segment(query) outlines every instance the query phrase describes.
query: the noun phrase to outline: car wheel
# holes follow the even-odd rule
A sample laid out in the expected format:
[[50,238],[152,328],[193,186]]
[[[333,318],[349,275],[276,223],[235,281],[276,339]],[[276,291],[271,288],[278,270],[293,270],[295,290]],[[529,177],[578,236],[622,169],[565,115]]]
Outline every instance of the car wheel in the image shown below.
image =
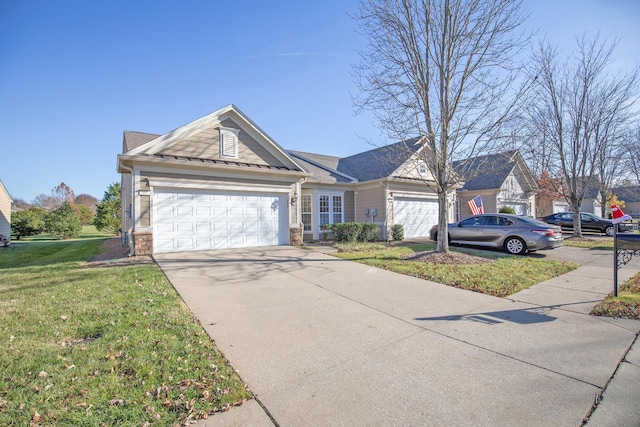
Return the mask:
[[607,226],[604,231],[607,236],[613,236],[614,234],[614,230],[613,225],[609,225],[611,226]]
[[509,237],[505,242],[504,246],[507,252],[511,254],[518,255],[523,254],[526,250],[526,246],[525,242],[521,239],[517,237]]

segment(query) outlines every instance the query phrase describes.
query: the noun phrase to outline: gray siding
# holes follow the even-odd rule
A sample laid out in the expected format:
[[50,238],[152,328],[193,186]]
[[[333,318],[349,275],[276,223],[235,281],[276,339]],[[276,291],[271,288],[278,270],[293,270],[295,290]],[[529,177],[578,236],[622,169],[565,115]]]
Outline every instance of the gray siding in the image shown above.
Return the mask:
[[357,212],[355,212],[355,221],[360,222],[370,222],[372,218],[365,216],[364,212],[365,208],[371,209],[373,208],[377,209],[377,214],[374,221],[378,223],[383,223],[386,221],[385,210],[385,189],[379,186],[376,188],[358,190],[357,199]]
[[344,195],[344,222],[356,222],[355,216],[355,212],[354,208],[355,202],[355,195],[354,191],[346,191]]

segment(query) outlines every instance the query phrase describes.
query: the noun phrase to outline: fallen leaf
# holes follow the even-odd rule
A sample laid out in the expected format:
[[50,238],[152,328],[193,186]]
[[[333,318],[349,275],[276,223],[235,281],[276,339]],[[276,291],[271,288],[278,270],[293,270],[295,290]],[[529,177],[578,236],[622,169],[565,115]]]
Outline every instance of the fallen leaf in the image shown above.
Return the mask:
[[35,426],[39,424],[41,422],[42,416],[36,411],[30,423],[30,426]]

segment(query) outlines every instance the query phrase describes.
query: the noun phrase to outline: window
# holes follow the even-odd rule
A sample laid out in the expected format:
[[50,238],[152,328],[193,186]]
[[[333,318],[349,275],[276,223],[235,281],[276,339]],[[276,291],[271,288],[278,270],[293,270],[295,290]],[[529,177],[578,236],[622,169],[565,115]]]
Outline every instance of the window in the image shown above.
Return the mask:
[[319,224],[322,229],[322,225],[330,224],[330,208],[329,206],[330,196],[326,195],[320,195],[318,201],[319,199],[319,213],[320,211],[319,220]]
[[333,216],[332,223],[341,223],[343,222],[342,217],[342,196],[338,195],[334,195],[333,197],[332,195],[332,210]]
[[230,128],[224,128],[220,127],[220,156],[223,157],[238,158],[238,138],[239,130]]
[[477,217],[472,217],[464,220],[459,223],[461,226],[465,227],[474,226],[478,226],[483,225],[484,221],[484,217],[479,217],[475,216]]
[[343,221],[343,195],[318,195],[319,217],[319,225],[321,229],[323,225],[327,224],[342,223]]
[[498,220],[498,225],[501,226],[509,226],[513,225],[513,221],[505,217],[499,217]]
[[311,220],[312,222],[311,199],[311,195],[301,195],[301,213],[303,225],[303,232],[310,232],[312,229]]
[[425,175],[427,172],[427,170],[425,162],[420,161],[418,165],[418,171],[420,175]]

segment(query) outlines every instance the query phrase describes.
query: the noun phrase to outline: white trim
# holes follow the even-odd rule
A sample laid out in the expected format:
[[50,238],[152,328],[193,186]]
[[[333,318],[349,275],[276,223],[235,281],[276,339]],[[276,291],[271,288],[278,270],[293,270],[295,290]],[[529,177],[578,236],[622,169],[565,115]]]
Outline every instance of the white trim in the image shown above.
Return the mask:
[[289,163],[302,171],[308,172],[300,165],[281,147],[233,104],[229,105],[171,131],[133,149],[125,153],[126,155],[149,154],[153,155],[183,140],[200,132],[205,129],[220,126],[223,120],[234,117],[247,126],[245,126],[241,123],[235,123],[244,131],[257,141],[261,141],[264,148],[280,161],[285,164]]
[[279,186],[255,184],[241,184],[218,181],[183,180],[148,177],[149,185],[154,187],[167,188],[207,190],[233,191],[244,192],[248,191],[255,192],[284,193],[290,194],[291,190],[291,184],[287,185]]
[[283,170],[275,168],[242,167],[235,164],[231,165],[190,161],[165,159],[157,157],[128,157],[122,155],[118,157],[122,161],[129,161],[135,164],[137,168],[145,171],[167,173],[181,173],[187,175],[193,175],[195,174],[207,176],[225,177],[252,176],[265,176],[272,180],[277,177],[285,178],[290,177],[292,183],[298,180],[302,177],[307,177],[311,175],[310,173],[293,170]]
[[[226,158],[239,159],[239,134],[240,130],[238,129],[219,126],[219,136],[220,146],[219,150],[221,158]],[[227,141],[227,137],[231,137],[231,142]]]

